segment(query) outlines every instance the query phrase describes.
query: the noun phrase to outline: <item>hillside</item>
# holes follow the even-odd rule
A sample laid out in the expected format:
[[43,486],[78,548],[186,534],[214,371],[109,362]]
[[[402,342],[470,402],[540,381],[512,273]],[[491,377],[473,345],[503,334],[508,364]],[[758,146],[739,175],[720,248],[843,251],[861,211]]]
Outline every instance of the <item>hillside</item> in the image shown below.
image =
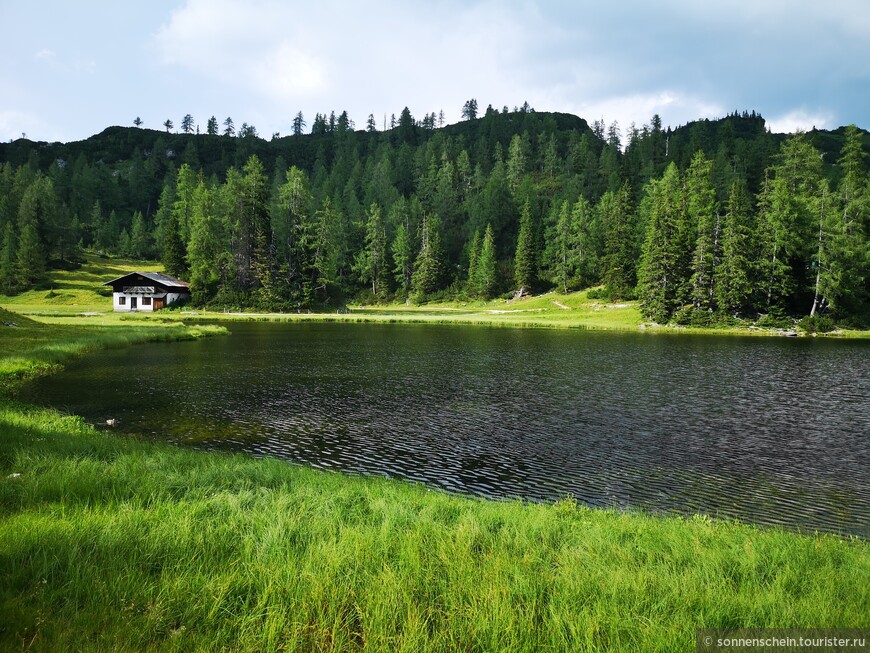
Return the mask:
[[[316,117],[313,133],[263,139],[245,124],[242,136],[169,133],[130,127],[111,127],[86,140],[69,144],[20,141],[0,144],[0,292],[14,293],[42,283],[46,266],[67,266],[83,248],[140,258],[160,257],[168,270],[190,280],[198,303],[274,309],[400,299],[491,297],[517,290],[572,290],[603,284],[605,298],[639,298],[647,318],[667,321],[687,309],[744,317],[830,312],[837,320],[864,321],[867,293],[866,210],[849,189],[865,189],[870,138],[865,131],[841,129],[789,136],[768,133],[763,118],[752,111],[664,130],[658,118],[625,132],[566,114],[488,109],[482,117],[435,129],[434,116],[417,122],[406,108],[389,131],[354,131],[346,116]],[[664,238],[673,252],[658,251],[653,245]],[[850,197],[846,213],[832,207]],[[677,280],[664,291],[657,278]],[[670,261],[671,270],[656,269],[657,261]]]

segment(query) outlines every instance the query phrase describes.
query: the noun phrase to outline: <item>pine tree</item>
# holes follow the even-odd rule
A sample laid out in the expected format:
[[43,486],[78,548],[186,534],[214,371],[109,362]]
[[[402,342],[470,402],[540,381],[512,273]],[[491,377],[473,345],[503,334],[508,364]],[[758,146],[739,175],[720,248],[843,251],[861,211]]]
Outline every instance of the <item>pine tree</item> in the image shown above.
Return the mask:
[[312,262],[312,279],[314,292],[319,295],[321,300],[326,300],[329,295],[331,287],[336,283],[338,272],[337,260],[335,256],[335,240],[332,235],[341,216],[333,207],[331,200],[327,197],[323,201],[322,208],[315,212],[314,219]]
[[216,117],[213,115],[208,119],[207,124],[207,135],[214,136],[218,135],[218,123]]
[[241,246],[239,250],[240,273],[242,277],[242,288],[252,290],[259,286],[268,285],[271,281],[270,276],[272,271],[271,240],[271,221],[268,214],[268,198],[269,188],[267,176],[259,158],[255,155],[250,157],[242,170],[241,187],[241,195],[239,199],[240,235]]
[[514,265],[514,277],[516,285],[520,294],[530,291],[537,284],[538,258],[533,220],[529,201],[527,200],[524,205],[521,215]]

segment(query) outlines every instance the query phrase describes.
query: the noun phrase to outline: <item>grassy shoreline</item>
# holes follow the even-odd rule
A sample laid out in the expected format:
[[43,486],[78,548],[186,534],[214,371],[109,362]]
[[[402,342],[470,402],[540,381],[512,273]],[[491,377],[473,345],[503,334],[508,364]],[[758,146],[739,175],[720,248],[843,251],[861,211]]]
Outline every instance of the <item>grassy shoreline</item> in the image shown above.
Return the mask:
[[4,313],[0,322],[18,322],[19,327],[0,327],[0,650],[161,651],[450,651],[694,651],[694,628],[775,627],[866,627],[870,621],[870,543],[828,535],[805,535],[702,517],[682,518],[584,508],[569,498],[553,504],[490,501],[450,495],[405,482],[316,471],[274,460],[186,450],[119,437],[92,427],[79,418],[15,401],[14,391],[30,378],[55,371],[67,360],[101,347],[198,337],[220,332],[220,328],[179,325],[180,313],[165,317],[77,316],[71,311],[63,316],[31,319]]
[[653,334],[666,333],[741,336],[785,336],[870,339],[870,331],[840,330],[830,334],[811,335],[784,329],[765,329],[754,327],[700,328],[645,323],[635,302],[611,303],[588,298],[588,289],[563,295],[554,292],[511,300],[435,302],[419,306],[395,303],[386,305],[352,306],[346,311],[267,313],[179,309],[165,310],[158,315],[143,313],[121,315],[112,313],[110,300],[99,284],[133,270],[154,271],[161,269],[158,263],[99,257],[90,254],[80,269],[72,271],[52,271],[49,290],[32,290],[13,297],[0,296],[0,305],[18,313],[55,324],[97,324],[106,326],[134,321],[146,323],[182,321],[194,319],[198,322],[226,322],[244,320],[452,324],[520,328],[550,328],[617,331]]

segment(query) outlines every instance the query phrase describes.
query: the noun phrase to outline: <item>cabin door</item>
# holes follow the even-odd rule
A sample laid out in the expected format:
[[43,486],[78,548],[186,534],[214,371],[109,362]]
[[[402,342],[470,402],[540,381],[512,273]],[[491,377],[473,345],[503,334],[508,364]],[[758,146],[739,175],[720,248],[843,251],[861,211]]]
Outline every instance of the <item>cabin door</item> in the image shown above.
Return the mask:
[[164,298],[155,298],[153,301],[153,310],[159,310],[163,308],[164,308],[164,302],[165,302]]
[[136,310],[138,307],[138,298],[136,297],[131,297],[131,310]]

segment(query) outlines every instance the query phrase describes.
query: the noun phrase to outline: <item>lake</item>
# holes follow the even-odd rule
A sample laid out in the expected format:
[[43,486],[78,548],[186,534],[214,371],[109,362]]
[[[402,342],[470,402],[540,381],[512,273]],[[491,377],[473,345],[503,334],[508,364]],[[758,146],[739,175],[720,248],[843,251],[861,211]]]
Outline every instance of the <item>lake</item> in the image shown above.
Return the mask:
[[569,494],[585,504],[684,514],[702,513],[760,523],[870,537],[870,341],[846,341],[419,325],[231,323],[231,335],[190,342],[151,344],[94,353],[27,387],[23,399],[76,413],[95,423],[119,418],[118,432],[209,450],[230,450],[272,456],[312,467],[413,480],[444,490],[487,497],[556,500]]

